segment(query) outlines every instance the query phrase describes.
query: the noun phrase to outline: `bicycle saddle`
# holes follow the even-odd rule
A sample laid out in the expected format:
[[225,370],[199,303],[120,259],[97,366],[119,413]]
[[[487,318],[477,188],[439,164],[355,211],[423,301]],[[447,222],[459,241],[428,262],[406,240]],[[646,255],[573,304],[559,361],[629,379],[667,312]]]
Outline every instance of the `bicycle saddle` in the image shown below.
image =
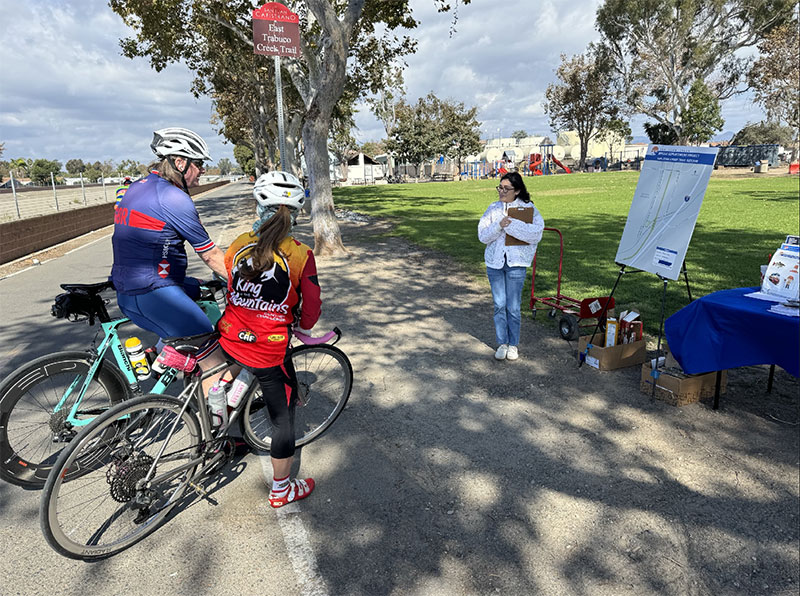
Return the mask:
[[92,295],[98,294],[107,289],[114,289],[113,283],[109,280],[108,281],[91,284],[60,284],[61,288],[69,292],[73,292]]
[[163,338],[163,343],[182,353],[189,354],[194,354],[211,339],[219,337],[219,333],[216,331],[213,332],[183,337]]

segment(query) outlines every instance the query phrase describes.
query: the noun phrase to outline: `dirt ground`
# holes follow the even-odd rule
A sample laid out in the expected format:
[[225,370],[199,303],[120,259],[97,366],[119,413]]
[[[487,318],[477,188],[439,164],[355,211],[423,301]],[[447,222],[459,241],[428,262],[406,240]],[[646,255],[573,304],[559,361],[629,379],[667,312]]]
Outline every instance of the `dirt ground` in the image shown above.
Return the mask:
[[[577,345],[559,338],[553,320],[524,320],[518,362],[496,362],[488,282],[471,279],[446,257],[419,248],[389,234],[389,226],[362,216],[360,221],[342,221],[343,235],[351,256],[317,259],[325,301],[325,319],[346,329],[345,349],[351,356],[356,371],[355,400],[362,405],[359,422],[373,425],[372,416],[385,416],[408,426],[408,438],[387,454],[392,464],[413,468],[409,474],[424,485],[437,483],[447,504],[431,506],[484,529],[486,541],[514,546],[515,558],[494,560],[491,549],[455,540],[448,547],[472,575],[474,592],[585,594],[797,594],[800,573],[798,542],[798,380],[779,369],[772,394],[766,394],[767,366],[730,370],[729,389],[718,412],[705,402],[678,408],[651,399],[639,390],[640,367],[607,372],[576,366]],[[432,535],[430,541],[447,550],[447,541]]]
[[[345,333],[340,345],[351,358],[355,375],[351,402],[326,439],[307,452],[308,465],[337,471],[325,479],[327,501],[309,502],[308,520],[320,568],[332,594],[697,594],[797,594],[800,583],[800,510],[798,380],[778,369],[772,394],[766,394],[767,367],[751,367],[730,371],[727,392],[717,412],[706,402],[677,408],[652,399],[639,391],[640,367],[607,372],[576,366],[577,343],[563,341],[549,317],[524,318],[518,362],[495,362],[490,292],[486,280],[469,278],[452,260],[392,236],[388,224],[341,212],[340,223],[349,255],[317,258],[324,303],[320,329],[338,325]],[[296,236],[310,242],[310,224],[302,219]],[[252,208],[243,198],[241,212],[245,218]]]
[[789,176],[789,165],[785,164],[769,168],[769,172],[755,173],[753,167],[728,167],[720,166],[712,171],[712,177],[717,178],[738,178],[736,179],[751,177],[757,178],[770,177],[784,177]]

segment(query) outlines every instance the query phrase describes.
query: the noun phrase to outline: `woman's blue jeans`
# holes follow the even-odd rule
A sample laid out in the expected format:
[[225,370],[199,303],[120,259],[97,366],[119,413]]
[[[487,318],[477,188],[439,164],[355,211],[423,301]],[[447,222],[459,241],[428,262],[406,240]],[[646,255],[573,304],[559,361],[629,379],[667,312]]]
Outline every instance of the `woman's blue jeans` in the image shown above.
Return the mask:
[[522,290],[526,277],[527,267],[513,267],[505,263],[502,269],[487,268],[487,275],[490,282],[494,305],[494,320],[497,343],[517,346],[519,342],[521,319],[520,311]]

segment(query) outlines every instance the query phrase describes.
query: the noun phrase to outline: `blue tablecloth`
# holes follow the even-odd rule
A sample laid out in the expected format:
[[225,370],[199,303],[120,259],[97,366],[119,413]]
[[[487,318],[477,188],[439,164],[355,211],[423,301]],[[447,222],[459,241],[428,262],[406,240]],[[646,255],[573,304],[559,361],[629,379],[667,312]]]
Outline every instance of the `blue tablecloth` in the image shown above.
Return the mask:
[[741,288],[719,291],[695,300],[665,321],[665,333],[670,351],[686,373],[695,374],[751,365],[776,364],[795,377],[800,377],[800,319],[771,313],[768,309],[775,303],[747,297],[743,295],[760,290],[756,288]]

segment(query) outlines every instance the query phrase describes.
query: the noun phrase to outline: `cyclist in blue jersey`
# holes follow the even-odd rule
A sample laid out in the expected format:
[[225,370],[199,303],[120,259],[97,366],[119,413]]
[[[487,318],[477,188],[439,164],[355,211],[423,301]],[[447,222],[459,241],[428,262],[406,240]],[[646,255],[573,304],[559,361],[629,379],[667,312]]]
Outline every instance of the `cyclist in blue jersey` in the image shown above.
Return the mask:
[[[211,159],[205,141],[193,131],[175,127],[155,131],[151,148],[159,159],[150,166],[151,174],[131,184],[116,209],[112,241],[114,257],[111,278],[115,286],[120,310],[136,324],[162,338],[194,335],[213,331],[213,326],[202,310],[194,301],[199,295],[198,280],[186,277],[187,257],[184,245],[186,241],[211,270],[227,278],[223,252],[213,242],[203,226],[188,189],[197,185],[204,168],[204,162]],[[198,357],[204,369],[223,362],[216,342],[201,347]],[[214,382],[212,378],[204,382],[204,390]]]

